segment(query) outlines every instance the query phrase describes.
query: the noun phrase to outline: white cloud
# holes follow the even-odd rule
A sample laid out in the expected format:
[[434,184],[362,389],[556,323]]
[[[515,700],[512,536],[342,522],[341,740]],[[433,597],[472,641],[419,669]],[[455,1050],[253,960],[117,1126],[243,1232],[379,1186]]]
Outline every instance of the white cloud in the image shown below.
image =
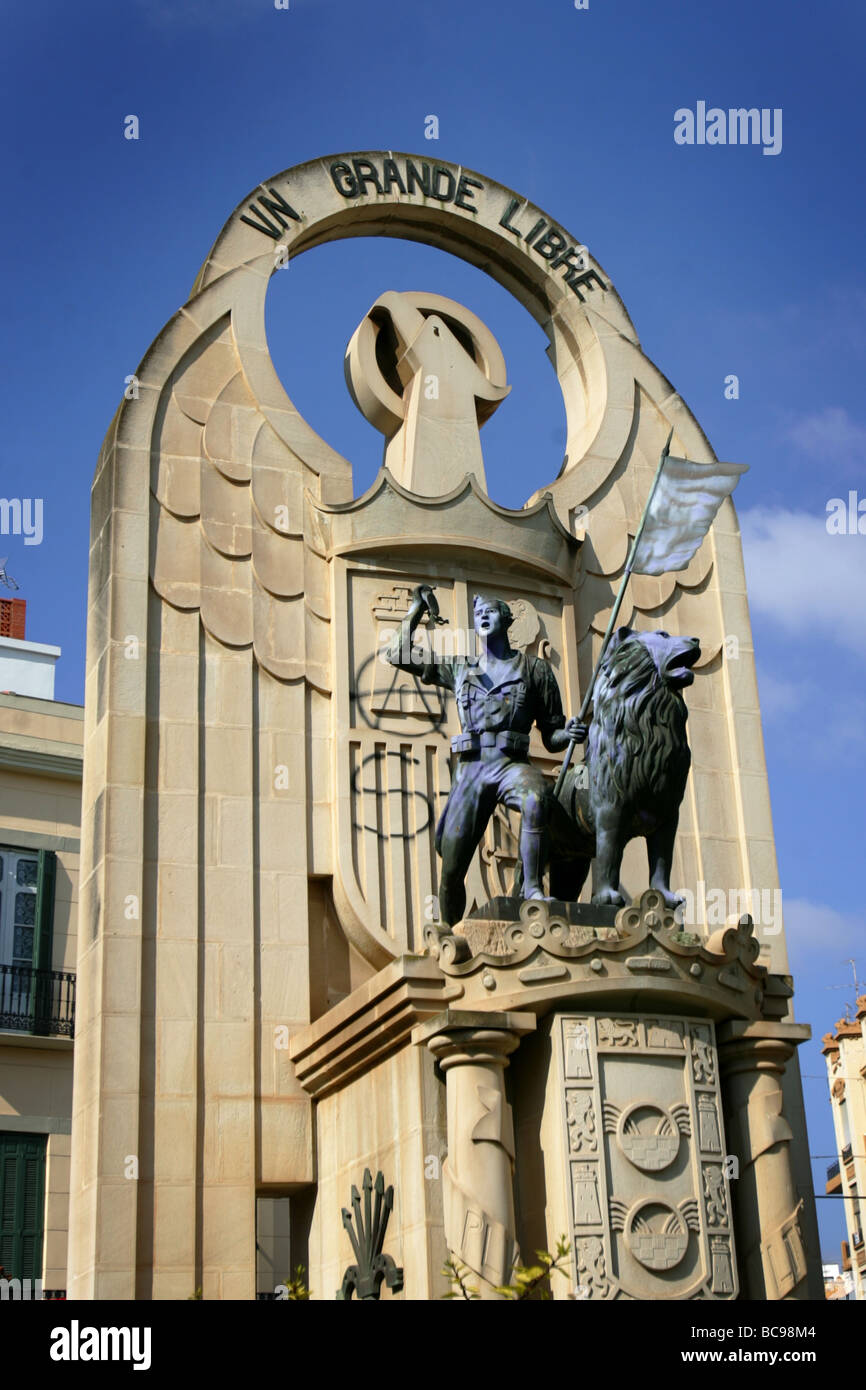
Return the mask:
[[[834,681],[823,685],[801,676],[791,679],[766,669],[758,654],[758,682],[762,714],[766,724],[786,725],[785,735],[806,729],[805,718],[813,723],[815,711],[820,711],[821,760],[824,765],[837,758],[843,758],[849,766],[853,758],[859,759],[866,748],[866,698],[848,682]],[[795,653],[795,666],[803,667],[802,655]]]
[[862,944],[866,930],[866,918],[852,914],[844,914],[825,904],[802,899],[790,899],[785,896],[783,906],[786,941],[794,963],[805,954],[819,953],[826,959],[832,955],[838,955],[838,971],[841,983],[849,956],[853,956]]
[[740,516],[749,598],[752,609],[777,623],[787,633],[813,641],[824,637],[866,658],[866,535],[830,535],[826,528],[826,515],[758,507],[744,511]]
[[837,691],[838,698],[825,704],[813,703],[812,708],[822,708],[821,735],[821,754],[823,760],[830,761],[838,757],[845,758],[848,765],[853,765],[852,760],[862,758],[862,752],[866,744],[866,700],[857,692],[844,689]]
[[832,474],[833,467],[853,463],[862,465],[866,457],[866,428],[855,421],[843,407],[828,407],[822,411],[804,416],[788,429],[787,437],[808,456],[817,460]]
[[813,697],[813,692],[805,683],[781,679],[763,671],[759,675],[759,689],[762,713],[769,718],[787,715],[801,709],[809,703]]

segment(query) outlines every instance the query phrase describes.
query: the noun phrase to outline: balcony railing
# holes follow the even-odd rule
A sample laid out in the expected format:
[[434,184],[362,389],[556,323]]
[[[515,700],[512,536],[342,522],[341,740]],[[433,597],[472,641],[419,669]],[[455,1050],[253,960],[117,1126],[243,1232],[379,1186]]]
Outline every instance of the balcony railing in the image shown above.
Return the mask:
[[0,964],[0,1029],[46,1036],[74,1037],[75,999],[75,973]]
[[853,1152],[851,1144],[846,1144],[841,1151],[841,1158],[843,1163],[847,1164],[852,1161],[852,1154]]
[[836,1161],[828,1166],[826,1171],[827,1175],[827,1183],[831,1182],[840,1175],[840,1165],[839,1161]]

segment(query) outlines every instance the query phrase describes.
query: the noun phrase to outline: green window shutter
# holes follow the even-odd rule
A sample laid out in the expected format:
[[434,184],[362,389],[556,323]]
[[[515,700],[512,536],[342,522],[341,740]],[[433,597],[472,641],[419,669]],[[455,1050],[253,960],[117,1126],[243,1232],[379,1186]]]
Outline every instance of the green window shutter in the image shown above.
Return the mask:
[[56,853],[51,850],[38,850],[36,926],[34,938],[33,964],[36,969],[51,970],[52,964],[54,898],[56,871]]
[[44,1225],[44,1195],[46,1136],[0,1133],[0,1264],[4,1267],[5,1277],[32,1280],[41,1278]]
[[14,1157],[9,1146],[3,1142],[6,1136],[0,1135],[0,1264],[7,1278],[13,1276],[12,1266],[15,1255],[14,1245],[15,1235],[15,1204],[16,1188],[14,1176]]
[[[56,872],[56,853],[50,850],[38,850],[36,917],[33,950],[33,966],[36,971],[50,971],[52,967],[54,896]],[[50,976],[35,976],[36,986],[32,992],[33,1008],[33,1018],[32,1031],[37,1034],[48,1034],[50,1030],[52,992]]]

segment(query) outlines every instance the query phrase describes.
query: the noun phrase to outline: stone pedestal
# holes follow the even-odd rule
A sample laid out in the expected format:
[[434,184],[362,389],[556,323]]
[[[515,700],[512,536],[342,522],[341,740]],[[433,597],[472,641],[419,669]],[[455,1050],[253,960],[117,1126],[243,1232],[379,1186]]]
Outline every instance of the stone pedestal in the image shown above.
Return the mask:
[[782,1083],[786,1065],[810,1029],[789,1021],[791,984],[759,965],[752,924],[747,918],[704,941],[683,929],[653,890],[612,916],[583,906],[501,900],[453,933],[436,933],[431,956],[402,956],[291,1041],[298,1082],[316,1102],[318,1192],[310,1241],[310,1284],[320,1298],[337,1288],[352,1254],[338,1215],[367,1166],[395,1185],[395,1203],[385,1250],[404,1271],[403,1298],[435,1301],[449,1290],[441,1269],[449,1255],[470,1271],[466,1281],[489,1300],[511,1277],[515,1260],[567,1237],[572,1251],[571,1278],[553,1281],[554,1298],[662,1300],[807,1297],[808,1193],[798,1192],[792,1163],[795,1140],[784,1112]]
[[[445,975],[462,986],[461,1009],[530,1010],[549,1021],[540,1038],[512,1060],[519,1131],[517,1166],[527,1245],[553,1248],[563,1234],[572,1242],[576,1294],[589,1299],[731,1299],[740,1291],[748,1298],[807,1297],[806,1197],[798,1193],[792,1165],[792,1130],[783,1113],[782,1076],[797,1044],[809,1037],[809,1027],[789,1022],[791,982],[757,964],[758,948],[750,918],[720,930],[707,940],[683,929],[655,891],[649,889],[638,902],[615,913],[582,905],[500,899],[430,944]],[[560,1283],[553,1295],[568,1296]],[[534,1195],[545,1192],[541,1210]]]
[[442,1171],[446,1242],[453,1256],[477,1276],[479,1293],[483,1299],[497,1299],[496,1287],[509,1282],[518,1254],[513,1189],[514,1131],[511,1107],[506,1100],[504,1074],[509,1055],[517,1049],[521,1036],[535,1029],[534,1015],[449,1011],[416,1030],[412,1041],[424,1042],[438,1061],[446,1077],[448,1157]]

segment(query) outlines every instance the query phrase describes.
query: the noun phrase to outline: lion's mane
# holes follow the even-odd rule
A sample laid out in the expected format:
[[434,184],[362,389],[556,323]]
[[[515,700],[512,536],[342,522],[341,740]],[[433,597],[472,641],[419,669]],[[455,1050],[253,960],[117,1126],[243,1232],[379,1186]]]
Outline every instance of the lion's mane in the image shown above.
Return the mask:
[[603,662],[594,691],[594,709],[588,744],[591,807],[617,805],[636,813],[652,813],[652,818],[661,821],[678,808],[684,790],[691,759],[686,733],[687,709],[681,694],[661,676],[651,651],[637,633],[614,648]]

